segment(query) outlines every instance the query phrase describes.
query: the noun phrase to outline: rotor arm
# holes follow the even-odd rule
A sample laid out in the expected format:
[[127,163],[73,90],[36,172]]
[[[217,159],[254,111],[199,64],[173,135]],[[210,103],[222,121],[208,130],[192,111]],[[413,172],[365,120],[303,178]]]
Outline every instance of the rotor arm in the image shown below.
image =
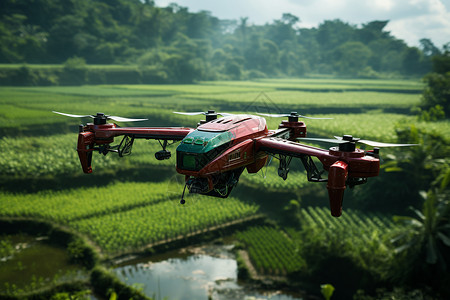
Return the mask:
[[275,137],[271,137],[267,138],[263,138],[256,141],[256,151],[264,151],[271,154],[278,154],[285,155],[298,158],[304,157],[305,155],[317,157],[323,163],[327,160],[328,150],[326,150],[298,143]]
[[[120,157],[131,154],[131,148],[135,139],[153,139],[161,141],[167,146],[167,141],[177,141],[181,140],[188,134],[194,130],[193,128],[179,127],[119,127],[115,124],[89,124],[86,126],[80,126],[80,130],[78,140],[77,150],[81,165],[84,173],[92,173],[92,153],[97,150],[101,153],[105,155],[109,152],[117,152]],[[125,136],[120,144],[115,146],[110,146],[114,141],[114,137]],[[170,158],[170,153],[164,149],[163,159]],[[156,155],[158,160],[162,153]]]
[[166,140],[171,140],[178,141],[183,139],[186,135],[195,130],[196,129],[184,127],[119,127],[115,126],[111,128],[99,128],[95,130],[95,137],[103,139],[112,138],[123,135],[131,135],[137,138],[147,139]]

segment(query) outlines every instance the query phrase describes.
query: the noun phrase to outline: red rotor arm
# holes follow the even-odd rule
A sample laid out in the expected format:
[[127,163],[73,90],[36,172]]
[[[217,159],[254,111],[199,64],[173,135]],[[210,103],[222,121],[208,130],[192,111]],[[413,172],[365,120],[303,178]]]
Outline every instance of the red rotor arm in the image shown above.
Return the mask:
[[80,129],[78,140],[77,150],[81,165],[84,173],[92,173],[92,169],[91,165],[92,159],[92,154],[95,149],[95,146],[110,144],[114,142],[114,137],[121,136],[130,136],[134,138],[152,139],[161,140],[171,140],[176,141],[181,140],[188,134],[194,130],[193,128],[181,127],[119,127],[115,124],[104,124],[96,125],[90,123]]
[[278,138],[269,137],[260,139],[256,141],[256,151],[263,151],[273,154],[280,154],[293,157],[297,157],[314,156],[318,158],[323,165],[323,168],[328,171],[328,182],[327,186],[329,194],[331,212],[333,216],[337,217],[341,215],[344,191],[346,187],[346,183],[349,178],[353,178],[357,179],[378,176],[380,165],[379,159],[372,156],[366,156],[363,150],[357,149],[351,152],[339,151],[337,147],[333,147],[327,150],[306,145]]

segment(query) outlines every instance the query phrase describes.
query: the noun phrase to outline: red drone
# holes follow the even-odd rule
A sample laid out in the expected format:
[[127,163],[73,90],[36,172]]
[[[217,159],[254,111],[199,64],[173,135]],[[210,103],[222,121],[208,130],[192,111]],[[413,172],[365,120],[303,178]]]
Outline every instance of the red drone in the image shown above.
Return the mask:
[[[352,187],[367,182],[367,178],[378,176],[380,167],[379,147],[412,146],[412,144],[390,144],[358,139],[348,135],[334,139],[306,138],[306,125],[298,118],[309,118],[293,112],[289,114],[259,114],[271,117],[287,117],[276,130],[268,130],[265,119],[259,116],[240,114],[216,113],[213,109],[207,112],[177,113],[187,115],[206,115],[206,120],[200,121],[197,128],[177,127],[121,127],[112,123],[106,123],[109,119],[120,122],[143,121],[148,119],[132,119],[106,115],[100,112],[95,115],[77,115],[54,112],[68,117],[90,117],[95,121],[84,126],[80,125],[77,150],[84,173],[92,173],[92,155],[95,150],[105,155],[109,152],[115,152],[122,156],[129,155],[135,139],[154,139],[160,142],[162,150],[155,153],[155,159],[162,160],[170,158],[171,154],[166,148],[169,142],[181,141],[176,150],[176,169],[178,173],[185,175],[185,184],[180,203],[185,204],[184,195],[187,186],[190,193],[226,198],[237,184],[240,176],[245,169],[250,173],[256,173],[264,167],[270,155],[279,160],[278,175],[286,180],[292,158],[299,158],[303,164],[307,174],[308,181],[317,182],[327,182],[332,217],[339,217],[342,213],[343,196],[346,186]],[[298,143],[302,140],[310,140],[338,144],[327,150]],[[356,143],[361,143],[376,147],[369,152],[356,148]],[[314,155],[324,166],[320,172],[312,158]],[[118,145],[111,146],[117,136],[124,136]],[[328,171],[328,178],[322,178],[324,171]],[[216,118],[221,114],[223,118]]]

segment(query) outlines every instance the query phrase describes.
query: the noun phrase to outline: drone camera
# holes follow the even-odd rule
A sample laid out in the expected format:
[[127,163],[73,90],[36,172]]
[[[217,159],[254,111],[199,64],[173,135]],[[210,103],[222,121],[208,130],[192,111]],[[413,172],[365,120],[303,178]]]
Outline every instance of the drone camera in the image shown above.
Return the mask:
[[155,153],[155,158],[158,160],[162,160],[169,159],[171,156],[171,152],[166,150],[162,150]]

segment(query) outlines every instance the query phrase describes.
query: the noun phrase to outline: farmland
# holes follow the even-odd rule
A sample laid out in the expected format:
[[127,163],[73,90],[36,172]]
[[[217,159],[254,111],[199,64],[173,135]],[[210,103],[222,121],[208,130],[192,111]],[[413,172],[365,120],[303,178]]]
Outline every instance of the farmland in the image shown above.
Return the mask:
[[[131,156],[122,158],[109,154],[105,156],[95,153],[93,161],[94,174],[83,175],[76,152],[77,126],[81,121],[50,113],[56,111],[77,114],[91,114],[101,111],[111,115],[150,119],[137,126],[195,126],[199,117],[176,115],[172,111],[204,111],[208,109],[236,113],[275,113],[295,111],[305,115],[333,118],[332,120],[306,120],[309,136],[329,137],[346,134],[387,142],[397,142],[397,126],[413,123],[439,132],[450,132],[450,122],[420,123],[410,111],[413,106],[419,103],[422,84],[416,81],[348,80],[326,79],[266,79],[254,81],[234,82],[203,82],[193,85],[108,85],[69,87],[1,87],[0,92],[0,199],[0,218],[30,218],[66,227],[84,237],[99,250],[103,258],[113,258],[119,255],[136,252],[150,245],[206,231],[211,228],[265,213],[270,224],[252,226],[239,230],[235,237],[248,251],[250,260],[260,274],[288,277],[308,270],[308,246],[322,244],[328,250],[335,246],[341,247],[344,253],[368,272],[382,273],[374,266],[390,255],[385,238],[396,227],[390,215],[345,210],[342,218],[334,219],[329,215],[325,193],[315,191],[327,189],[307,182],[304,170],[297,166],[292,169],[286,182],[277,176],[278,161],[274,161],[257,175],[243,174],[240,181],[240,188],[227,199],[212,198],[189,195],[185,207],[177,204],[183,188],[182,181],[175,173],[175,157],[161,162],[154,159],[154,153],[161,149],[157,141],[140,140],[136,142]],[[315,206],[301,207],[295,213],[299,223],[286,222],[285,209],[293,198],[301,204],[303,197],[311,197],[302,202]],[[275,129],[282,119],[267,118],[269,128]],[[311,232],[311,239],[305,241],[305,231]],[[168,148],[174,153],[176,144]]]

